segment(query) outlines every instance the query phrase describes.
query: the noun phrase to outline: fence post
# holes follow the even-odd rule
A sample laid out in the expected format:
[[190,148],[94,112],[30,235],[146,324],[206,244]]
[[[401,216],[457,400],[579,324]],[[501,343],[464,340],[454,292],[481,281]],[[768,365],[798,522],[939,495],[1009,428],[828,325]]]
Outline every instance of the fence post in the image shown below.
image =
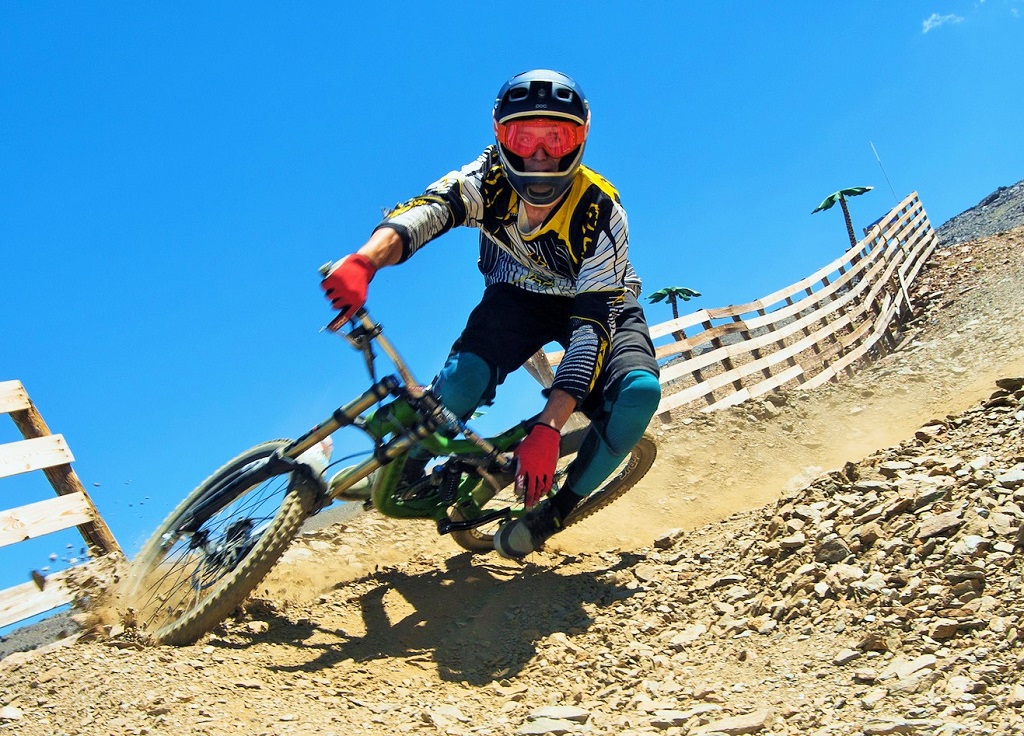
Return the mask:
[[[67,495],[81,492],[89,502],[95,520],[77,527],[90,548],[91,554],[107,554],[115,551],[120,552],[120,548],[113,535],[94,507],[79,478],[69,464],[65,464],[42,469],[44,473],[58,495]],[[18,411],[12,411],[9,415],[25,439],[30,439],[50,436],[51,432],[39,412],[30,402],[29,408]]]
[[41,469],[58,497],[27,504],[14,509],[0,510],[0,547],[76,527],[87,545],[92,560],[46,576],[34,571],[29,582],[0,591],[0,626],[6,626],[75,601],[78,595],[77,588],[69,583],[78,572],[95,564],[98,557],[123,554],[113,535],[99,514],[70,463],[73,457],[62,436],[52,434],[20,382],[0,380],[0,414],[8,413],[25,440],[0,445],[0,478]]

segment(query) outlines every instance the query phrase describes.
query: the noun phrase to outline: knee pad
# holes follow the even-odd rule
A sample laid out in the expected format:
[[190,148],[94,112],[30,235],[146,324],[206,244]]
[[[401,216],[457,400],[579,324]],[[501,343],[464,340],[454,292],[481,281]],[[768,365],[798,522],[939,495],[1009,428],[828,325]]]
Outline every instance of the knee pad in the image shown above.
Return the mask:
[[626,454],[640,438],[658,407],[661,397],[661,387],[656,376],[647,371],[637,370],[626,374],[620,382],[615,397],[610,403],[607,422],[604,428],[605,439],[614,454]]
[[493,368],[482,358],[472,353],[462,352],[453,354],[449,357],[434,383],[434,387],[442,403],[455,414],[465,420],[478,406],[493,399],[496,382]]

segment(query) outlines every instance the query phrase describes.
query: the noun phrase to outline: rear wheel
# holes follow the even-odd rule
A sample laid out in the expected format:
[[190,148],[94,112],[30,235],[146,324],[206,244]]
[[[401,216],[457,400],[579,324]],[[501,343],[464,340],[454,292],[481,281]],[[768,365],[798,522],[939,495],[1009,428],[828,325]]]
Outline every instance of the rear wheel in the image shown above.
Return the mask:
[[[287,471],[255,482],[245,474],[289,442],[278,440],[256,446],[230,461],[198,486],[164,521],[144,546],[133,563],[127,603],[140,630],[154,642],[179,645],[191,644],[231,614],[277,562],[314,506],[320,491],[310,481]],[[201,508],[203,520],[198,524],[189,521]]]
[[[656,457],[657,447],[653,438],[645,434],[626,457],[601,485],[579,503],[563,522],[563,527],[571,526],[613,502],[631,488],[648,472]],[[493,550],[493,539],[502,522],[498,521],[463,531],[451,531],[452,538],[463,548],[475,552],[488,552]],[[560,486],[568,471],[568,467],[575,458],[588,426],[564,434],[560,447],[560,457],[555,476],[555,487]],[[482,508],[478,516],[491,511],[512,507],[522,507],[522,501],[516,498],[513,484],[509,483],[499,490]],[[468,514],[456,507],[448,515],[454,521],[467,520]]]

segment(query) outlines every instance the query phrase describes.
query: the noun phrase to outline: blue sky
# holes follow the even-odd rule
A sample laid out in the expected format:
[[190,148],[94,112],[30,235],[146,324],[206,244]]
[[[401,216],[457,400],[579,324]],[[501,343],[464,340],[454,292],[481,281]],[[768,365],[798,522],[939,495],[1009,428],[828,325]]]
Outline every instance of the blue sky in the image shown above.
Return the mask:
[[[1024,1],[916,0],[859,3],[645,2],[542,3],[525,0],[513,6],[488,3],[140,3],[4,2],[0,17],[0,380],[21,379],[54,432],[64,433],[76,457],[75,467],[123,547],[132,555],[167,511],[214,467],[257,441],[299,434],[365,386],[360,359],[341,340],[317,331],[331,316],[318,287],[317,266],[359,247],[386,208],[472,159],[491,141],[490,108],[497,89],[512,74],[533,67],[557,68],[577,78],[591,100],[593,124],[585,161],[617,185],[630,217],[632,259],[649,293],[664,286],[687,286],[703,293],[694,308],[747,302],[806,276],[841,253],[847,240],[839,210],[809,214],[824,197],[843,186],[874,185],[874,191],[850,202],[856,227],[865,226],[916,189],[936,227],[997,188],[1024,178],[1019,122],[1024,116]],[[437,370],[482,288],[475,266],[476,233],[466,230],[446,235],[403,267],[382,271],[372,284],[370,308],[425,381]],[[28,570],[76,552],[55,536],[1,550],[0,588],[28,579]],[[535,385],[526,377],[510,380],[482,428],[534,412],[540,404]],[[0,509],[45,498],[48,488],[39,473],[0,480]],[[0,419],[0,442],[18,438],[12,423]],[[669,318],[661,303],[647,309],[652,324]]]

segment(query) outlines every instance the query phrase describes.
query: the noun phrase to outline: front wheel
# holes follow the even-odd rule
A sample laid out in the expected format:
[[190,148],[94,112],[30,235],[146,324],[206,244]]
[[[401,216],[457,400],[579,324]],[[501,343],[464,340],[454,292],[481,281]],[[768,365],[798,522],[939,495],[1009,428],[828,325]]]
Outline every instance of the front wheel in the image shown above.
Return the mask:
[[[644,434],[631,451],[602,484],[579,503],[563,522],[563,528],[578,522],[610,504],[635,485],[648,471],[656,458],[657,448],[655,441],[650,435]],[[474,552],[488,552],[493,550],[493,539],[500,526],[500,522],[493,523],[463,531],[451,531],[454,541],[465,549]],[[583,438],[590,426],[574,430],[563,435],[560,447],[560,457],[555,476],[555,486],[559,486],[568,473],[568,467],[575,459]],[[516,498],[513,483],[505,486],[480,510],[484,513],[501,508],[521,506],[522,502]],[[463,521],[468,516],[455,507],[449,515],[452,520]]]
[[256,446],[230,461],[199,485],[164,521],[144,546],[133,563],[127,603],[140,630],[154,643],[181,645],[193,643],[233,612],[274,566],[312,510],[320,492],[309,480],[289,471],[253,479],[252,470],[289,442],[280,439]]

